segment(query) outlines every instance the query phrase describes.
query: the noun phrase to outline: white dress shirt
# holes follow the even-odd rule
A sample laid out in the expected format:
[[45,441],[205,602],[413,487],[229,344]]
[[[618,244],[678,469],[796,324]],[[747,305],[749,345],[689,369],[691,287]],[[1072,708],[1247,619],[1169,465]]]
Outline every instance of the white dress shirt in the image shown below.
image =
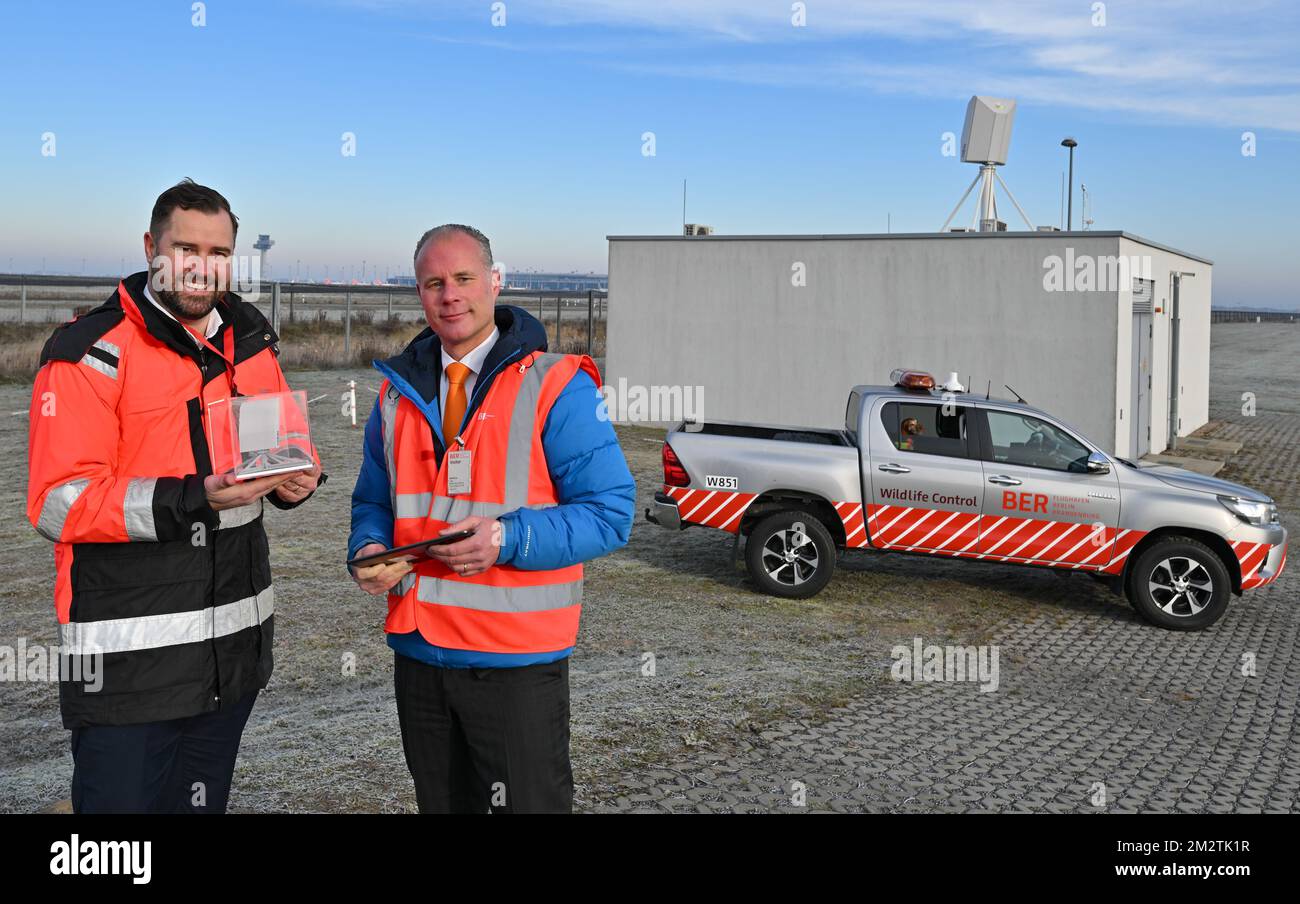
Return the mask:
[[[207,324],[204,331],[205,337],[209,339],[215,335],[223,321],[215,306],[210,311]],[[154,296],[146,282],[144,289],[144,297],[166,316],[179,322],[175,315],[160,303]],[[187,329],[187,333],[201,349],[202,343]]]
[[[468,367],[470,371],[464,382],[466,397],[466,411],[473,396],[473,390],[486,358],[499,337],[499,330],[494,326],[487,338],[477,346],[459,359],[459,363]],[[444,401],[447,397],[449,382],[446,370],[447,366],[458,360],[449,354],[444,346],[441,351],[442,371],[440,377],[439,400],[441,415]],[[449,436],[447,440],[449,444],[453,438]]]

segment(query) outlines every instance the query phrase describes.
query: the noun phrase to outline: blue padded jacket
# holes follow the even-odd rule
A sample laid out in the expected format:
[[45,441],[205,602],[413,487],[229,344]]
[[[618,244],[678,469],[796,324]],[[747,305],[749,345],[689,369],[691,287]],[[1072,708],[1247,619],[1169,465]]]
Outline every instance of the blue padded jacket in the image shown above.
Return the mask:
[[[497,562],[519,568],[542,570],[565,567],[603,555],[627,543],[635,510],[635,485],[598,390],[588,374],[580,369],[558,396],[543,427],[542,445],[560,505],[545,509],[520,509],[501,516],[503,543]],[[353,494],[348,559],[368,543],[392,544],[393,526],[389,478],[383,448],[380,412],[378,401],[365,426],[363,461]],[[373,362],[376,369],[424,414],[434,435],[439,465],[445,450],[438,395],[441,373],[441,347],[437,336],[428,328],[395,357]],[[487,357],[468,404],[466,418],[473,414],[501,367],[534,351],[548,349],[544,325],[521,308],[498,304],[494,315],[500,336]],[[570,655],[572,648],[541,653],[514,654],[452,649],[431,645],[417,632],[388,635],[388,644],[399,654],[444,667],[512,667],[554,661]]]

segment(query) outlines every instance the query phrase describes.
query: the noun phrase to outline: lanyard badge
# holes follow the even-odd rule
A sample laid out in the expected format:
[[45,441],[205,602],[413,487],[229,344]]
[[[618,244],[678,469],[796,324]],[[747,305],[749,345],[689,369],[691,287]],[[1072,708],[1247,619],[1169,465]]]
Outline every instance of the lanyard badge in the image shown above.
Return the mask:
[[448,475],[447,492],[452,496],[471,493],[471,485],[472,451],[465,448],[463,437],[457,436],[454,441],[460,446],[458,450],[449,449],[447,453]]
[[[447,493],[452,496],[471,493],[472,450],[466,449],[463,437],[458,435],[453,439],[459,449],[448,448],[447,455],[448,480]],[[532,362],[534,356],[528,356],[519,362],[518,368],[521,375]],[[491,391],[495,392],[495,385]],[[488,404],[485,398],[484,405]]]

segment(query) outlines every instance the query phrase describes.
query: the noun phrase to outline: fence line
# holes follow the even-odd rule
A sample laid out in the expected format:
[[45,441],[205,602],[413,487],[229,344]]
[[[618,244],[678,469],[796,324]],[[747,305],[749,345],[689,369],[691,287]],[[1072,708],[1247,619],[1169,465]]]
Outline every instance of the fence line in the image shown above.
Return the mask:
[[[290,325],[301,320],[340,321],[343,328],[345,356],[351,353],[353,320],[370,324],[381,310],[385,319],[423,320],[423,312],[414,286],[391,284],[325,284],[285,281],[259,283],[256,304],[270,320],[278,333],[286,319]],[[118,278],[13,274],[0,274],[0,308],[9,307],[10,301],[17,301],[17,322],[29,321],[37,308],[42,314],[34,319],[48,322],[51,313],[64,313],[61,321],[96,306],[118,285]],[[597,324],[604,324],[608,315],[608,292],[594,289],[553,290],[507,288],[500,291],[499,302],[515,304],[536,313],[555,349],[564,341],[563,329],[585,313],[585,328],[577,327],[580,338],[585,331],[584,352],[594,355],[598,347]]]
[[1284,322],[1295,323],[1300,317],[1300,313],[1273,311],[1262,311],[1215,309],[1211,308],[1211,323],[1231,323],[1235,322],[1268,323]]

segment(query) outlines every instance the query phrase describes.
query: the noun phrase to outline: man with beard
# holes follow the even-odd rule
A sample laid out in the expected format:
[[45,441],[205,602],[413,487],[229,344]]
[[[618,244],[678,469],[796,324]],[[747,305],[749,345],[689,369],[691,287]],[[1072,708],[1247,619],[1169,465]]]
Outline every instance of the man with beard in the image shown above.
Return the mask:
[[105,304],[55,330],[43,349],[30,409],[28,517],[39,532],[55,543],[55,605],[59,626],[61,708],[73,755],[72,805],[77,812],[225,812],[241,732],[272,668],[273,598],[262,498],[283,509],[302,503],[324,479],[318,463],[310,470],[239,481],[230,473],[212,473],[213,420],[233,396],[288,391],[276,358],[276,336],[257,308],[228,292],[237,221],[223,195],[187,179],[159,195],[143,242],[149,270],[125,278]]

